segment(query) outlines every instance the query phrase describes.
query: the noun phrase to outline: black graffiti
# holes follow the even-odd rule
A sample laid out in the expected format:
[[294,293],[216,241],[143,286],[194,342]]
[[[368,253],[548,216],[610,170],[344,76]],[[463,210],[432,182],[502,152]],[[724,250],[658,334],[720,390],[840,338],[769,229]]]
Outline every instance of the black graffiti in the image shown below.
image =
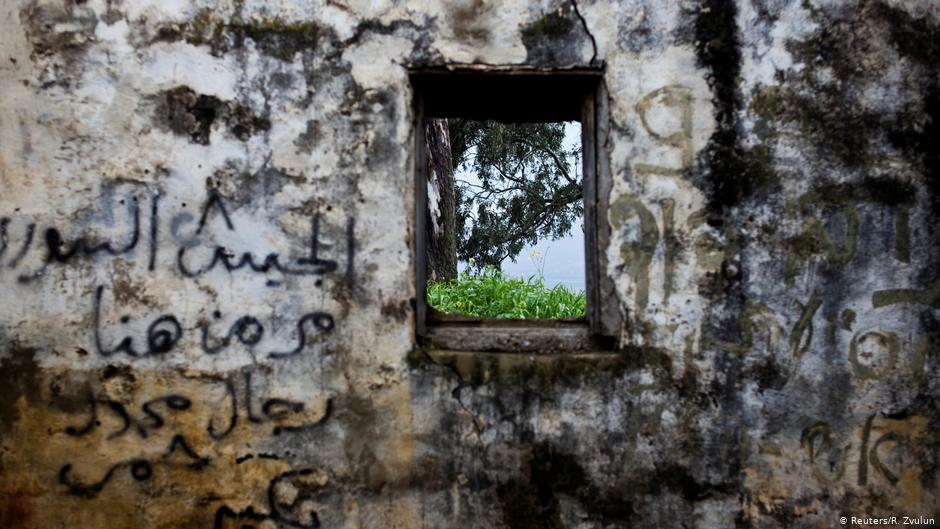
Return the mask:
[[10,219],[6,217],[2,217],[0,220],[0,258],[1,260],[6,251],[9,243],[8,236],[8,227]]
[[820,482],[830,484],[841,478],[845,470],[845,452],[847,448],[840,444],[835,433],[829,424],[820,421],[805,429],[802,433],[800,443],[801,447],[806,449],[813,474]]
[[[299,492],[289,505],[280,505],[276,500],[276,488],[283,481],[312,474],[313,469],[303,469],[281,473],[269,482],[267,492],[268,513],[256,511],[252,506],[237,512],[225,504],[216,510],[213,529],[223,529],[226,520],[235,521],[239,520],[259,523],[270,521],[277,525],[300,529],[318,529],[321,525],[316,511],[311,511],[307,514],[294,512],[283,512],[280,507],[287,507],[295,510],[302,507],[305,501],[313,498],[313,491],[302,485],[297,486]],[[307,520],[300,520],[301,516]]]
[[174,435],[164,457],[169,465],[175,465],[167,460],[177,453],[182,453],[190,462],[181,465],[192,470],[197,470],[201,469],[209,464],[209,458],[200,456],[191,448],[182,435]]
[[[336,260],[324,259],[319,256],[319,246],[320,216],[318,212],[312,216],[307,255],[296,259],[296,265],[283,264],[280,254],[272,252],[259,261],[251,252],[234,253],[224,246],[215,246],[207,263],[195,268],[187,264],[187,251],[198,245],[193,242],[181,245],[177,253],[177,267],[180,273],[186,277],[193,278],[201,276],[221,265],[226,271],[231,272],[245,268],[257,273],[265,274],[273,270],[285,275],[320,275],[335,271],[338,266]],[[205,227],[210,210],[216,209],[220,212],[229,231],[236,230],[221,195],[212,190],[204,207],[197,226],[196,234],[200,235]]]
[[109,241],[94,243],[90,242],[84,235],[75,240],[70,245],[63,239],[59,230],[53,227],[47,228],[45,232],[45,238],[47,254],[46,261],[63,263],[67,262],[77,255],[90,256],[102,252],[115,256],[127,253],[134,249],[138,244],[140,236],[140,212],[136,197],[131,197],[129,208],[132,219],[132,225],[130,239],[124,245],[116,247]]
[[320,216],[317,212],[311,219],[310,239],[308,249],[308,256],[300,258],[297,260],[300,265],[309,265],[315,269],[322,267],[326,273],[333,271],[337,268],[337,263],[333,260],[326,260],[322,259],[318,256],[319,250],[319,228]]
[[124,405],[119,402],[113,400],[96,398],[91,389],[87,388],[90,416],[84,425],[80,427],[69,426],[65,428],[65,433],[71,436],[80,437],[88,434],[95,430],[100,425],[100,421],[98,413],[98,405],[103,404],[107,406],[110,411],[122,421],[122,426],[117,430],[108,434],[107,439],[111,439],[121,436],[129,430],[133,422]]
[[158,405],[163,405],[168,409],[174,411],[184,411],[190,409],[192,402],[189,398],[176,394],[169,394],[145,402],[141,407],[144,416],[141,420],[133,418],[122,403],[109,399],[99,398],[95,396],[92,390],[87,388],[89,417],[83,426],[67,426],[64,431],[69,436],[80,437],[90,434],[101,425],[98,408],[99,405],[105,405],[122,423],[120,427],[107,435],[106,439],[110,440],[122,436],[128,432],[133,425],[141,438],[148,438],[151,431],[162,428],[165,424],[165,417],[154,408]]
[[[275,454],[261,452],[257,454],[258,459],[262,459],[279,460],[282,458]],[[236,464],[241,464],[247,461],[256,457],[256,454],[249,453],[242,456],[237,457],[235,460]]]
[[[262,418],[254,414],[252,402],[253,400],[252,395],[253,391],[252,380],[252,371],[246,370],[243,374],[244,379],[245,397],[246,416],[247,416],[249,422],[254,423],[261,423],[265,421]],[[302,410],[302,403],[301,405],[301,412]]]
[[[303,431],[318,427],[326,423],[331,418],[333,410],[333,400],[329,397],[325,402],[323,415],[315,422],[294,426],[275,426],[273,430],[273,435],[278,435],[283,432],[287,432],[291,433]],[[272,414],[268,416],[274,418]]]
[[[58,227],[50,226],[41,231],[41,243],[37,248],[45,250],[41,265],[37,270],[21,274],[16,279],[21,283],[28,283],[41,277],[50,265],[56,263],[64,264],[80,257],[87,257],[102,254],[116,256],[131,253],[137,246],[141,237],[140,207],[136,196],[131,195],[119,202],[125,205],[129,224],[124,234],[120,235],[118,240],[98,240],[84,233],[71,241],[67,240]],[[7,264],[8,269],[18,267],[33,245],[37,230],[37,223],[29,223],[25,229],[22,242],[16,254]],[[102,185],[100,198],[103,209],[93,216],[99,217],[103,216],[109,224],[113,222],[114,184]],[[0,222],[0,257],[9,249],[9,236],[8,229],[11,219],[4,217]],[[155,201],[151,206],[155,213]]]
[[159,234],[159,194],[153,194],[151,200],[150,230],[149,255],[148,270],[154,271],[156,267],[156,261],[158,248]]
[[[264,335],[264,327],[258,319],[251,316],[243,316],[231,325],[226,335],[216,341],[216,344],[211,344],[209,323],[205,321],[200,322],[201,334],[201,344],[203,351],[209,354],[215,354],[229,346],[233,337],[240,343],[251,347],[259,343]],[[213,311],[213,319],[221,319],[221,313],[218,311]]]
[[347,286],[351,290],[355,285],[355,273],[354,269],[355,253],[355,219],[351,217],[347,221],[346,234],[347,244],[346,267],[346,274],[345,274]]
[[306,324],[311,323],[315,329],[325,332],[329,332],[334,328],[335,322],[330,314],[323,312],[312,312],[304,314],[298,321],[297,326],[298,341],[296,347],[289,351],[277,352],[271,352],[268,357],[276,359],[289,357],[297,354],[303,350],[307,343],[307,334],[305,328]]
[[857,482],[859,486],[863,486],[867,485],[868,479],[868,458],[865,456],[869,442],[873,422],[875,418],[874,414],[869,416],[864,425],[862,432],[861,447],[860,446],[861,455],[858,466],[857,477]]
[[[149,401],[143,404],[141,408],[146,415],[149,422],[146,426],[152,429],[160,429],[165,423],[164,417],[153,409],[156,404],[164,404],[168,409],[176,411],[184,411],[190,408],[192,403],[190,399],[181,395],[173,394],[169,394]],[[147,437],[147,432],[141,420],[137,425],[143,437]]]
[[[333,403],[331,397],[326,400],[322,414],[316,420],[293,425],[284,423],[305,412],[307,408],[304,402],[277,397],[257,399],[252,381],[253,373],[249,368],[226,379],[226,399],[230,401],[228,422],[224,429],[216,425],[215,418],[210,416],[206,430],[212,439],[221,440],[230,434],[237,425],[241,414],[252,424],[274,424],[272,434],[305,430],[325,424],[332,417]],[[107,433],[106,439],[110,440],[134,431],[141,439],[147,439],[155,431],[162,429],[167,424],[167,414],[184,412],[193,408],[193,400],[183,394],[169,393],[146,401],[141,405],[139,414],[132,415],[124,403],[97,396],[89,385],[86,389],[88,418],[80,425],[68,425],[63,432],[74,437],[83,437],[92,433],[102,425],[102,408],[121,421],[119,426]],[[236,389],[235,376],[241,379],[242,394]]]
[[326,400],[323,414],[316,421],[295,425],[284,425],[279,422],[304,412],[307,406],[302,402],[279,398],[273,398],[263,399],[260,406],[260,414],[257,413],[252,382],[253,375],[251,370],[245,370],[241,375],[244,399],[241,405],[234,380],[228,380],[226,384],[227,398],[231,403],[228,423],[224,430],[220,430],[216,426],[214,421],[211,417],[206,429],[210,436],[216,440],[222,439],[232,432],[237,425],[243,408],[245,418],[252,424],[261,424],[271,422],[276,423],[272,431],[275,436],[283,432],[294,432],[306,430],[320,426],[326,423],[332,415],[333,405],[332,397]]
[[231,400],[229,423],[226,429],[220,432],[216,430],[212,417],[207,426],[207,431],[212,439],[217,440],[223,439],[225,437],[234,429],[238,421],[238,408],[237,397],[235,389],[235,385],[230,379],[226,384],[227,393]]
[[[222,337],[212,336],[209,322],[205,320],[200,321],[199,325],[201,333],[200,340],[201,347],[206,354],[213,355],[218,353],[230,346],[234,340],[251,348],[260,343],[265,333],[265,329],[262,323],[255,317],[247,315],[241,317],[234,322]],[[331,314],[319,311],[302,314],[296,323],[297,337],[295,347],[287,351],[272,351],[268,353],[268,357],[274,359],[281,359],[296,355],[305,349],[308,343],[307,334],[310,326],[319,331],[325,333],[331,332],[335,326],[335,322]],[[217,310],[212,313],[213,319],[218,320],[222,318],[221,312]]]
[[116,472],[124,468],[130,468],[131,477],[140,482],[151,478],[153,470],[152,466],[149,462],[143,459],[132,459],[115,464],[109,468],[102,479],[93,483],[87,484],[75,479],[72,475],[72,464],[66,464],[61,467],[58,475],[60,483],[68,488],[69,493],[86,498],[93,498],[98,495],[112,478]]
[[222,215],[229,230],[234,230],[234,226],[226,209],[221,195],[216,190],[210,190],[208,194],[208,198],[203,208],[198,224],[196,233],[200,235],[205,225],[209,213],[213,207],[217,207]]
[[[152,477],[154,465],[160,463],[169,467],[182,467],[192,470],[200,470],[209,464],[209,459],[198,455],[189,445],[181,435],[176,435],[172,439],[162,458],[158,461],[151,461],[141,458],[135,458],[119,462],[110,467],[102,478],[96,482],[86,483],[74,476],[73,466],[70,462],[61,467],[58,474],[59,482],[66,487],[70,494],[90,499],[96,497],[112,479],[117,472],[123,469],[129,469],[131,477],[137,481],[146,481]],[[190,461],[181,465],[171,460],[178,452]]]
[[294,413],[299,413],[303,411],[304,407],[304,403],[300,402],[277,398],[273,398],[265,401],[262,407],[262,411],[264,415],[272,419],[283,419]]
[[149,462],[138,460],[131,463],[131,474],[134,479],[138,481],[146,480],[152,477],[153,469]]
[[[134,337],[126,336],[113,348],[104,347],[101,330],[101,303],[104,287],[99,285],[95,291],[93,314],[93,332],[95,348],[99,355],[107,357],[122,352],[132,357],[158,355],[170,352],[183,337],[183,329],[179,321],[174,315],[168,314],[158,317],[151,322],[146,331],[146,351],[140,352],[134,348]],[[129,322],[129,316],[121,317],[121,323]]]
[[[147,355],[168,353],[182,337],[182,329],[178,320],[172,315],[164,315],[154,320],[147,329]],[[161,328],[165,324],[169,328]]]
[[[120,353],[133,357],[160,355],[170,352],[184,338],[184,326],[174,314],[164,314],[151,321],[146,332],[146,348],[140,352],[134,345],[134,336],[125,336],[115,345],[106,345],[101,326],[101,310],[104,286],[100,284],[95,290],[95,296],[93,302],[93,334],[95,350],[102,356],[108,357]],[[226,334],[220,338],[211,338],[208,322],[202,321],[198,325],[201,330],[201,346],[206,354],[216,354],[230,345],[233,339],[249,347],[253,347],[260,343],[266,331],[259,319],[249,315],[245,315],[236,320],[229,328]],[[302,314],[296,324],[296,345],[290,350],[273,350],[268,353],[268,357],[274,359],[282,359],[296,355],[303,351],[308,345],[308,333],[310,328],[322,333],[330,333],[335,326],[335,321],[331,314],[319,310]],[[123,325],[130,321],[130,316],[124,316],[118,321]],[[221,319],[221,313],[215,310],[212,316],[216,319]]]
[[[17,268],[33,248],[44,253],[38,269],[24,272],[17,276],[17,281],[24,284],[32,282],[44,276],[50,265],[71,263],[80,257],[107,256],[135,256],[134,251],[145,237],[146,251],[139,254],[150,272],[157,270],[161,243],[161,193],[155,190],[145,194],[149,202],[149,218],[142,220],[141,216],[147,216],[146,207],[136,194],[129,193],[119,201],[126,207],[126,222],[122,233],[103,238],[84,232],[70,239],[58,226],[42,227],[32,222],[24,227],[20,243],[11,244],[10,227],[13,221],[10,217],[0,217],[0,259],[6,259],[5,268]],[[199,238],[205,236],[212,217],[221,217],[225,229],[236,233],[238,229],[224,197],[212,189],[201,207],[195,231],[187,235],[181,233],[181,226],[194,220],[194,216],[182,211],[170,219],[170,236],[180,242],[174,247],[176,258],[171,267],[184,277],[197,278],[219,268],[232,273],[240,270],[263,275],[279,273],[283,276],[321,276],[339,270],[338,260],[322,256],[321,217],[319,212],[311,215],[306,247],[299,256],[289,258],[276,252],[257,254],[250,251],[239,252],[222,245],[203,244]],[[356,280],[355,262],[355,218],[347,216],[345,231],[345,262],[344,281],[348,288],[353,288]],[[104,184],[101,191],[101,207],[93,218],[105,219],[109,225],[113,224],[114,184]],[[267,282],[267,286],[280,286],[284,281],[273,275]],[[318,278],[316,285],[321,286],[323,281]]]
[[[848,451],[853,448],[853,444],[840,442],[839,437],[830,424],[819,421],[804,430],[801,439],[801,446],[806,448],[814,476],[823,484],[831,485],[845,474]],[[912,439],[908,434],[892,430],[883,433],[872,441],[873,423],[877,415],[873,414],[868,417],[862,428],[857,469],[857,486],[866,486],[869,482],[869,468],[873,469],[892,485],[896,486],[900,480],[899,475],[903,468],[895,472],[882,462],[878,450],[884,443],[893,443],[898,449],[908,452],[913,452]]]
[[240,343],[250,346],[256,345],[262,339],[264,332],[264,328],[260,321],[251,316],[243,316],[236,321],[232,328],[233,333]]
[[886,466],[880,459],[877,451],[882,443],[892,442],[908,448],[910,443],[909,438],[905,435],[894,431],[886,433],[878,438],[874,443],[869,454],[869,459],[873,468],[877,470],[893,485],[898,485],[899,477]]
[[[35,223],[29,223],[26,229],[23,242],[19,249],[12,259],[8,262],[8,267],[12,269],[17,267],[21,260],[25,257],[34,237],[36,225]],[[9,219],[3,219],[4,221],[2,228],[3,243],[4,249],[8,246],[8,240],[7,227]]]

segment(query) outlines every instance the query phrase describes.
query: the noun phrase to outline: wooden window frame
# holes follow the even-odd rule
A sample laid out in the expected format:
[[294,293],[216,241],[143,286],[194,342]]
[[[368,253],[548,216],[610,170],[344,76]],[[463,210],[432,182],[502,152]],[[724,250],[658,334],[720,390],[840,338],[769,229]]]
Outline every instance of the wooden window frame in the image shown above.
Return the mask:
[[[459,351],[536,353],[587,352],[614,348],[620,333],[622,318],[613,283],[606,273],[606,250],[611,236],[607,213],[611,179],[606,155],[608,111],[602,69],[572,69],[556,71],[513,67],[485,67],[469,65],[410,70],[409,74],[414,95],[415,226],[416,336],[420,345],[428,349]],[[586,313],[584,317],[561,320],[512,319],[494,319],[444,314],[428,306],[426,301],[427,269],[427,158],[424,119],[437,117],[546,122],[580,121],[582,133]]]

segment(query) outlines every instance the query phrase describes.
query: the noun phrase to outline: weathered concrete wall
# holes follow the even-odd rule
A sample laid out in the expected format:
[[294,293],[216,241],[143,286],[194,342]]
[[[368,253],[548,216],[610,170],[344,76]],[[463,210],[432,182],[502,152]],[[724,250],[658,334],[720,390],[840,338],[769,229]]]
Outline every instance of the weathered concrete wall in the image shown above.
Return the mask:
[[[838,516],[940,516],[940,397],[937,324],[940,307],[940,15],[935,0],[830,1],[762,0],[521,2],[304,0],[258,1],[4,0],[0,9],[0,293],[0,527],[331,527],[839,527]],[[555,67],[604,65],[610,112],[607,154],[612,170],[610,267],[627,321],[620,351],[574,356],[414,353],[412,115],[406,67],[468,62]]]

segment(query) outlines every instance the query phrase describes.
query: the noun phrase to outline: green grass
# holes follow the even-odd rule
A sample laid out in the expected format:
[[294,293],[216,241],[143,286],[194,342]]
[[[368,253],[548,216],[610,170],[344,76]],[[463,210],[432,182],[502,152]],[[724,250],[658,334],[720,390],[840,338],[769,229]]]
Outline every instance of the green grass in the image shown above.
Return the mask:
[[544,276],[534,275],[526,279],[505,277],[500,271],[488,269],[475,274],[463,272],[458,279],[444,282],[428,282],[427,297],[429,305],[443,312],[490,318],[549,319],[559,319],[584,316],[586,309],[585,292],[574,292],[560,285],[550,289],[544,285]]

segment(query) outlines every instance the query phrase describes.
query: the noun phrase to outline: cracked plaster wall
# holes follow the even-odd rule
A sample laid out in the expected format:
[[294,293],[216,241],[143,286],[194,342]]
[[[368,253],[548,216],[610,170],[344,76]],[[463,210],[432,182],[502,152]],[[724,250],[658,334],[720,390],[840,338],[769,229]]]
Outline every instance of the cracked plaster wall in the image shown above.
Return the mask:
[[[940,308],[940,13],[935,2],[779,0],[512,2],[252,1],[6,0],[0,6],[0,414],[0,527],[101,527],[836,527],[838,515],[940,515],[937,319]],[[453,63],[603,68],[610,112],[605,152],[612,170],[609,267],[626,321],[619,351],[582,355],[414,354],[411,94],[405,67]]]

